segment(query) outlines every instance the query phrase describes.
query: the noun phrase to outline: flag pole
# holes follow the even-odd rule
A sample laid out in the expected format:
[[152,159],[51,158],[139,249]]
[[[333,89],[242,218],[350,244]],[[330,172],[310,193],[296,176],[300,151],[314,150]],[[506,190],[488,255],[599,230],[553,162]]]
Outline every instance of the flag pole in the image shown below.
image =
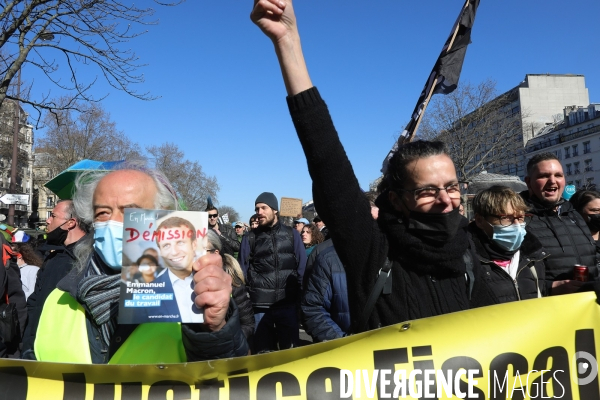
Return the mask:
[[[415,126],[411,134],[407,137],[400,137],[401,141],[398,142],[401,144],[411,142],[417,132],[430,100],[432,96],[438,82],[439,77],[436,77],[424,102],[423,103],[423,108],[416,121]],[[467,8],[470,2],[466,0],[465,4],[455,23],[454,30],[452,37],[444,53],[447,53],[451,50],[455,39],[458,33],[460,25],[460,19],[462,16],[463,11]]]

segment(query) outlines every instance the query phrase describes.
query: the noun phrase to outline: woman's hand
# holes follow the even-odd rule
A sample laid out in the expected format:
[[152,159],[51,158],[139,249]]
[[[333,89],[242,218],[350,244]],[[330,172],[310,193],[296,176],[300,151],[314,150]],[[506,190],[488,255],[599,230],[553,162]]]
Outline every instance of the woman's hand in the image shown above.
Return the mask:
[[287,37],[290,32],[297,33],[296,21],[291,0],[255,0],[253,9],[250,16],[251,20],[275,43]]
[[301,47],[299,33],[297,28],[296,19],[293,8],[292,0],[254,0],[254,7],[251,13],[251,20],[273,41],[288,95],[292,96],[311,88],[313,86],[307,69]]

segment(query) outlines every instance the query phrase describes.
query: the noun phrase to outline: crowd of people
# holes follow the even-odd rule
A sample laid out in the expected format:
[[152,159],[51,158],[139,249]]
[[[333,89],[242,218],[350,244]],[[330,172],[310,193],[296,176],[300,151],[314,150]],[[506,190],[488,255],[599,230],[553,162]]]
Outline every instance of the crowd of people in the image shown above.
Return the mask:
[[[401,145],[391,158],[376,193],[361,190],[320,93],[312,84],[302,53],[292,1],[257,0],[250,18],[272,40],[288,96],[287,104],[306,158],[313,185],[313,196],[318,215],[311,221],[301,215],[288,227],[279,216],[279,202],[274,192],[259,193],[254,203],[254,213],[248,223],[221,224],[217,207],[207,206],[208,224],[204,255],[178,268],[153,248],[134,261],[135,267],[121,273],[124,208],[176,210],[180,203],[170,183],[161,172],[135,162],[121,163],[116,170],[90,171],[77,176],[73,200],[59,201],[47,220],[47,242],[35,250],[26,243],[2,243],[5,268],[0,268],[1,302],[15,304],[18,314],[18,334],[0,338],[0,356],[43,361],[81,363],[159,363],[195,361],[235,357],[298,347],[300,325],[317,343],[401,322],[502,303],[595,289],[599,279],[600,193],[588,190],[577,192],[569,202],[562,197],[566,181],[559,160],[551,153],[536,155],[527,162],[526,192],[518,193],[507,187],[492,186],[470,199],[474,216],[470,221],[464,216],[466,183],[461,181],[442,142],[417,141]],[[122,280],[143,283],[169,279],[178,280],[194,286],[191,306],[203,310],[203,322],[118,324],[119,293]],[[189,238],[190,246],[199,245],[195,236]]]

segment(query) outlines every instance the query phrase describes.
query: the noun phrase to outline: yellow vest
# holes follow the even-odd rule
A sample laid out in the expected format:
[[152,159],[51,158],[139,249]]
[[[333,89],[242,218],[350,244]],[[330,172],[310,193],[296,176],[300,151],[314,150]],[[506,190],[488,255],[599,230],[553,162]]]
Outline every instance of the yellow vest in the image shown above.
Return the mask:
[[[34,345],[35,355],[38,361],[92,364],[86,324],[86,316],[83,307],[68,293],[55,288],[46,300],[42,312],[36,334]],[[181,325],[177,323],[147,323],[138,325],[109,361],[109,364],[154,364],[187,362],[181,336]]]

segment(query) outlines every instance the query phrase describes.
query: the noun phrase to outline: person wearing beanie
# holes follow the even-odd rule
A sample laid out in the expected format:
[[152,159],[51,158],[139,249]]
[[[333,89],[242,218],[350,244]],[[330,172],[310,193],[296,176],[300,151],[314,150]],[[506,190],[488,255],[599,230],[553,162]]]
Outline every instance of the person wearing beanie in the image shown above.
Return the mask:
[[243,236],[239,256],[239,261],[245,276],[253,308],[256,325],[252,354],[296,347],[299,341],[299,324],[297,310],[300,298],[302,279],[306,263],[306,254],[301,238],[296,230],[282,224],[278,218],[278,199],[273,193],[265,192],[258,196],[255,202],[255,211],[259,226]]

